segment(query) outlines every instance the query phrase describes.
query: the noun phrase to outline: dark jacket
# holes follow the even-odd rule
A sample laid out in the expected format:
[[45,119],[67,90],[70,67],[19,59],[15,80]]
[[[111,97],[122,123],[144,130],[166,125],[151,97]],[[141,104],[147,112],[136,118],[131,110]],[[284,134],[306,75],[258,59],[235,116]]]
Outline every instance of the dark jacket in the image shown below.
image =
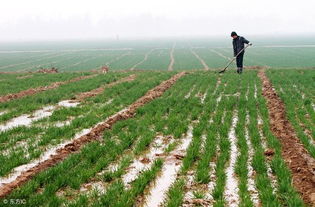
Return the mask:
[[[239,36],[237,38],[233,39],[233,43],[234,55],[235,56],[244,48],[244,44],[249,44],[249,41],[244,38],[245,37]],[[244,52],[243,50],[242,54]]]

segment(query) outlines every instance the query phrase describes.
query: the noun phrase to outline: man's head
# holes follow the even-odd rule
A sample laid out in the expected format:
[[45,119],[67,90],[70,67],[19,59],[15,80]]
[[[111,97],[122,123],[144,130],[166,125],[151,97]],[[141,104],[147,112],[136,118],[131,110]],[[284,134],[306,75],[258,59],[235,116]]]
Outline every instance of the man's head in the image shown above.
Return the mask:
[[231,37],[234,39],[238,37],[237,33],[234,31],[231,33]]

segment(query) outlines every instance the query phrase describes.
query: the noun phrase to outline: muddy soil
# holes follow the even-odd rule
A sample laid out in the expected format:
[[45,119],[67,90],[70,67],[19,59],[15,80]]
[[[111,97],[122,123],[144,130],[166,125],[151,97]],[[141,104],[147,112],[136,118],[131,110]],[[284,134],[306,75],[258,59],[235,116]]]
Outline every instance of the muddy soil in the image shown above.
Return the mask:
[[57,154],[53,155],[47,160],[40,163],[34,167],[24,172],[12,182],[4,185],[0,189],[0,198],[4,197],[11,193],[12,191],[20,186],[29,180],[37,174],[54,165],[64,160],[68,156],[72,153],[79,151],[81,147],[87,143],[98,139],[102,135],[103,131],[111,128],[116,122],[120,120],[124,120],[135,116],[136,112],[138,108],[163,95],[163,93],[173,85],[180,78],[186,74],[186,72],[182,72],[175,75],[154,88],[148,91],[144,96],[140,98],[126,109],[110,117],[104,122],[98,125],[91,130],[88,134],[84,135],[70,143],[65,146],[57,151]]
[[12,100],[21,98],[26,96],[33,95],[37,93],[53,89],[58,88],[59,86],[74,82],[90,78],[97,76],[95,75],[90,75],[88,76],[81,76],[67,81],[59,82],[55,82],[47,86],[40,86],[42,87],[28,89],[17,93],[0,96],[0,103],[7,102]]
[[299,192],[305,203],[309,204],[311,206],[315,206],[315,160],[310,155],[304,147],[297,136],[290,122],[286,119],[285,105],[277,94],[268,78],[262,69],[258,74],[263,84],[263,90],[262,94],[267,101],[267,105],[269,110],[270,124],[271,129],[273,133],[280,141],[282,145],[282,155],[284,158],[286,163],[291,170],[293,180],[293,184],[297,191]]

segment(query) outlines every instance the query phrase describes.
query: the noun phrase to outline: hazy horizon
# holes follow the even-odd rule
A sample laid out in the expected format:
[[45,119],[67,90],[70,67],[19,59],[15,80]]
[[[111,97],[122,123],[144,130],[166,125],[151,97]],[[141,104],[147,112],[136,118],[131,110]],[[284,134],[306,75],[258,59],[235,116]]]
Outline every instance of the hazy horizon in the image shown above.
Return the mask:
[[290,2],[282,0],[277,1],[269,0],[261,1],[241,0],[235,1],[223,0],[215,2],[210,2],[206,0],[193,0],[172,1],[162,0],[158,1],[142,0],[127,1],[123,0],[110,1],[92,0],[88,1],[78,0],[69,0],[65,1],[59,0],[48,0],[44,1],[36,0],[23,1],[19,0],[13,0],[1,4],[0,13],[0,42],[13,41],[78,40],[113,39],[169,38],[188,37],[219,37],[228,38],[231,31],[235,30],[245,36],[310,36],[315,34],[315,14],[312,10],[315,6],[315,1],[305,0]]

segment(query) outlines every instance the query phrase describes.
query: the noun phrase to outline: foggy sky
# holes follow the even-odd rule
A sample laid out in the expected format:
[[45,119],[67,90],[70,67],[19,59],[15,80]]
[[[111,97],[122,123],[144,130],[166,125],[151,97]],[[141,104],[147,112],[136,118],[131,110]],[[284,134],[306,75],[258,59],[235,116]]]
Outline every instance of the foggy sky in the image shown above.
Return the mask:
[[2,2],[0,8],[0,41],[56,40],[71,39],[93,39],[116,38],[117,34],[121,39],[151,37],[178,37],[183,36],[187,37],[200,36],[228,36],[233,29],[242,34],[251,35],[290,35],[315,34],[315,0],[301,0],[297,1],[289,0],[219,0],[213,1],[207,0],[92,0],[11,0]]

